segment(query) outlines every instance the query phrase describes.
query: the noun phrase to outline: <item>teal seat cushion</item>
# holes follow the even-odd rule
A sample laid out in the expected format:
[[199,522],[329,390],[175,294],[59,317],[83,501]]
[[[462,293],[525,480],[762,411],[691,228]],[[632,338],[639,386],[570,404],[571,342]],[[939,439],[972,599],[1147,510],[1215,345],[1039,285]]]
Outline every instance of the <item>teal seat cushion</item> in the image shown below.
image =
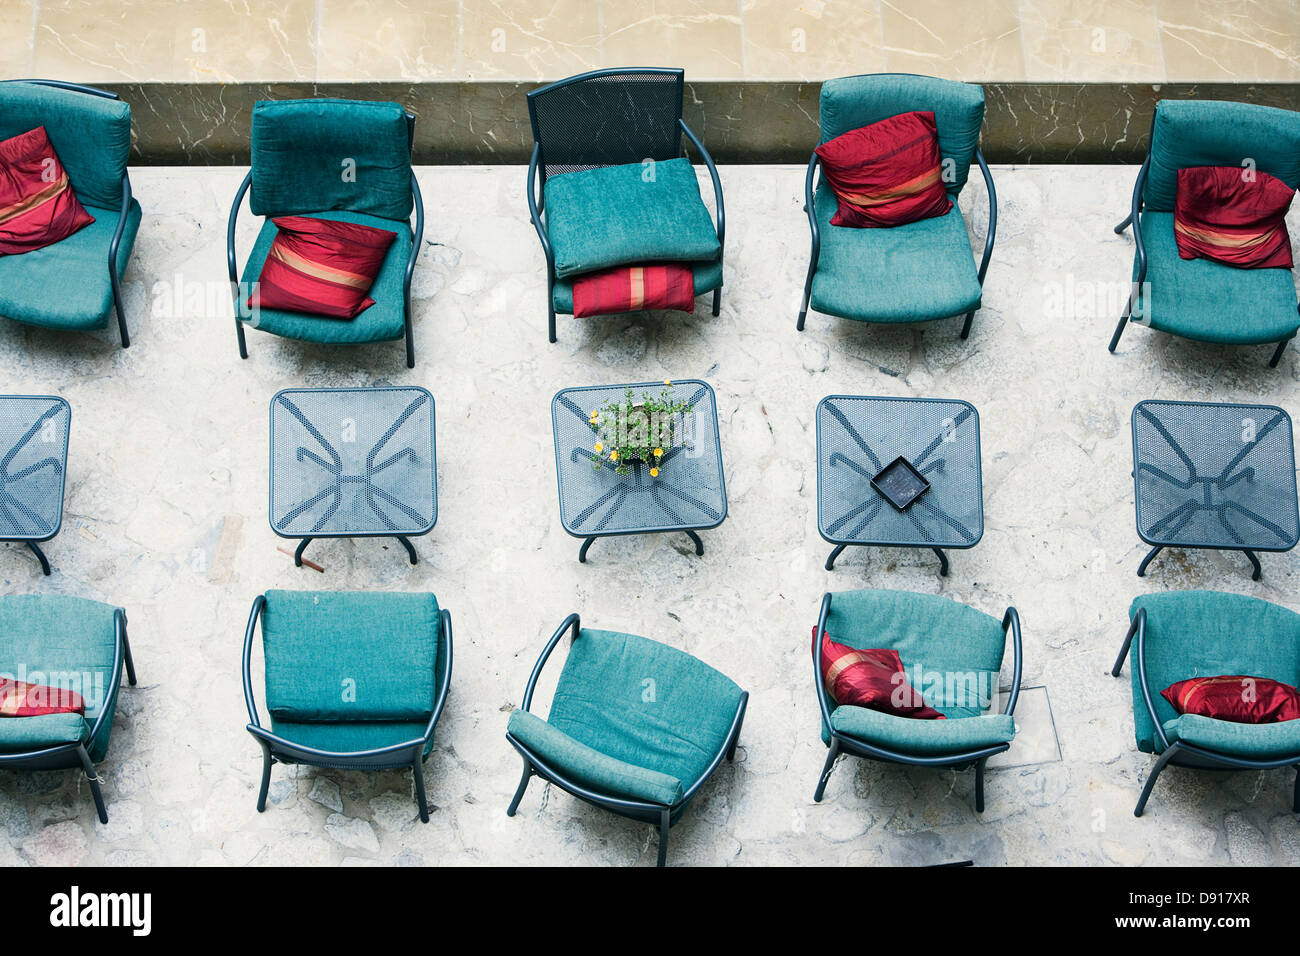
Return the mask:
[[926,720],[902,717],[860,707],[846,705],[835,708],[831,713],[831,725],[836,732],[884,749],[908,755],[932,756],[963,753],[987,747],[1010,743],[1015,735],[1014,717],[1004,714],[993,714],[941,720]]
[[[712,219],[702,199],[694,168],[686,158],[676,158],[645,167],[639,163],[604,167],[552,176],[545,183],[545,225],[553,253],[557,278],[565,278],[614,266],[665,261],[697,262],[719,259],[721,249]],[[653,178],[647,181],[647,168],[653,169]]]
[[[85,724],[93,724],[102,712],[107,714],[95,738],[86,742],[92,760],[100,761],[107,751],[119,689],[111,680],[116,654],[115,607],[97,601],[60,595],[40,594],[0,596],[0,675],[79,692],[86,702]],[[51,715],[48,725],[28,724],[29,730],[9,729],[8,734],[55,732],[75,739],[52,742],[75,742],[80,715]],[[0,718],[0,724],[48,720],[44,718]]]
[[811,306],[820,312],[844,318],[874,322],[916,322],[959,315],[980,307],[982,291],[963,216],[955,203],[947,214],[891,228],[854,228],[829,225],[838,205],[830,186],[822,182],[813,200],[820,233],[820,251],[811,291]]
[[[1294,686],[1300,683],[1300,614],[1256,598],[1231,593],[1200,590],[1155,592],[1135,598],[1129,611],[1132,618],[1141,609],[1146,609],[1145,658],[1147,681],[1158,720],[1166,726],[1180,716],[1159,693],[1176,682],[1195,677],[1242,675],[1274,679]],[[1137,748],[1148,753],[1162,749],[1142,696],[1138,662],[1136,655],[1130,665]],[[1179,725],[1196,734],[1207,717]],[[1224,739],[1237,732],[1219,727]]]
[[[84,330],[106,328],[113,309],[112,288],[108,267],[108,253],[121,211],[85,204],[95,222],[55,244],[25,254],[0,256],[0,317],[55,329]],[[132,200],[117,257],[119,281],[125,271],[141,221],[141,206]]]
[[1165,722],[1163,728],[1170,743],[1181,742],[1226,755],[1250,759],[1272,759],[1293,756],[1300,757],[1300,719],[1260,725],[1223,721],[1188,713]]
[[[419,721],[302,722],[280,719],[272,714],[272,732],[295,744],[332,753],[349,754],[388,747],[422,739],[428,720]],[[423,754],[427,757],[434,745],[434,738],[431,734],[423,749]]]
[[[255,316],[244,318],[249,325],[261,330],[292,339],[328,344],[353,344],[400,339],[405,333],[404,276],[413,241],[409,223],[344,211],[302,213],[308,217],[360,224],[395,232],[397,237],[390,247],[368,295],[376,302],[352,320],[344,320],[273,309],[260,309]],[[268,217],[263,224],[241,277],[244,296],[259,277],[277,232],[275,224]]]
[[0,753],[19,753],[68,744],[84,743],[89,740],[90,727],[80,714],[61,713],[41,716],[0,718]]
[[680,781],[687,791],[701,779],[724,745],[741,700],[742,690],[724,675],[686,653],[640,636],[583,628],[571,648],[556,688],[546,722],[580,744],[622,763],[654,771]]
[[[697,296],[723,287],[723,269],[721,259],[709,262],[700,262],[692,263],[694,290]],[[555,312],[563,314],[573,314],[573,279],[556,279],[553,291],[553,300]]]
[[[8,139],[39,126],[44,127],[76,194],[84,205],[120,211],[122,197],[122,179],[127,167],[131,142],[131,113],[129,105],[124,101],[31,83],[17,82],[0,82],[0,140]],[[106,269],[106,245],[100,268]],[[99,218],[96,209],[90,214]]]
[[1180,259],[1173,229],[1173,213],[1145,211],[1139,217],[1147,260],[1146,287],[1141,290],[1135,314],[1158,330],[1201,341],[1232,345],[1275,343],[1292,337],[1300,327],[1294,272],[1283,268],[1239,269],[1208,259]]
[[683,792],[682,782],[670,775],[623,761],[600,752],[574,739],[545,721],[526,711],[514,710],[509,720],[508,731],[521,743],[552,768],[559,770],[579,784],[598,793],[671,806],[681,799]]
[[251,115],[250,146],[252,181],[249,202],[252,213],[267,216],[303,214],[310,210],[345,210],[397,221],[407,220],[414,206],[411,188],[410,139],[404,108],[398,103],[319,98],[303,100],[258,101]]
[[435,668],[439,654],[440,623],[437,599],[429,593],[268,591],[262,617],[267,707],[273,718],[297,722],[342,721],[419,721],[422,730],[433,710],[436,691]]

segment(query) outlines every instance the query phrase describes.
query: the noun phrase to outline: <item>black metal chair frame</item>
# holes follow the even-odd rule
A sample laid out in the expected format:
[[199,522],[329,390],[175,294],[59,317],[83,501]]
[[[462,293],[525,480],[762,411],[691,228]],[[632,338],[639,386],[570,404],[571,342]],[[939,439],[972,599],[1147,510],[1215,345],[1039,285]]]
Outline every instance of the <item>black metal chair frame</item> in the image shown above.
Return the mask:
[[[0,754],[0,769],[32,771],[44,771],[80,768],[84,773],[92,795],[100,822],[106,824],[108,817],[98,778],[85,743],[65,744],[24,752]],[[119,686],[123,669],[125,669],[130,687],[138,684],[127,633],[127,620],[125,612],[120,608],[114,608],[115,641],[114,662],[106,697]],[[96,738],[104,721],[113,719],[115,707],[110,708],[106,699],[90,730],[88,741]]]
[[[128,172],[124,171],[122,179],[122,200],[115,232],[110,242],[107,263],[122,348],[130,348],[130,340],[123,305],[121,287],[116,267],[121,240],[124,233],[132,200],[132,191]],[[18,79],[4,82],[14,82],[46,86],[113,100],[120,100],[119,94],[86,85],[47,79]]]
[[[580,800],[635,820],[658,825],[659,835],[657,866],[662,867],[666,864],[669,831],[679,812],[709,778],[724,758],[733,760],[747,705],[748,692],[743,691],[725,742],[701,777],[674,804],[668,805],[611,796],[596,792],[576,782],[545,761],[508,731],[505,736],[523,759],[523,773],[507,812],[513,818],[533,774],[556,785]],[[529,712],[536,683],[551,653],[564,635],[571,632],[572,640],[577,640],[581,629],[579,613],[572,613],[561,623],[548,642],[530,674],[521,708],[524,712]]]
[[[811,235],[810,260],[796,326],[797,331],[803,331],[810,302],[811,290],[818,263],[820,251],[820,231],[815,212],[814,197],[819,181],[815,183],[816,174],[820,164],[820,158],[814,150],[808,164],[805,180],[805,200],[804,209],[808,218]],[[978,145],[974,151],[974,157],[982,173],[989,199],[989,214],[984,251],[977,273],[979,284],[983,286],[995,242],[997,226],[997,196],[990,170]],[[981,306],[977,306],[965,315],[960,337],[964,340],[968,338],[975,313]],[[933,320],[947,319],[951,316],[934,316]]]
[[[411,288],[414,269],[421,249],[425,215],[422,196],[414,170],[412,170],[410,180],[416,222],[412,232],[412,247],[405,267],[403,283],[404,333],[407,368],[414,368],[415,364],[411,299]],[[236,222],[243,200],[252,183],[252,171],[251,166],[237,192],[228,217],[227,240],[227,262],[234,306],[238,345],[241,359],[248,359],[243,315],[244,308],[241,293],[235,245]],[[415,115],[407,111],[408,144],[413,145]]]
[[264,813],[273,763],[300,764],[324,768],[369,771],[411,768],[420,819],[427,824],[429,816],[423,773],[425,752],[443,710],[451,681],[453,650],[451,615],[447,608],[440,609],[440,648],[445,650],[441,676],[442,684],[422,737],[385,747],[353,752],[326,751],[293,742],[261,727],[251,677],[251,660],[253,637],[266,600],[261,594],[254,601],[246,629],[242,660],[244,695],[249,718],[246,728],[262,748],[263,769],[257,801],[257,811]]
[[[528,92],[527,99],[534,142],[529,164],[526,194],[531,221],[540,241],[547,265],[548,340],[551,344],[556,342],[556,314],[554,306],[554,288],[556,277],[553,253],[544,221],[545,207],[545,169],[538,118],[536,114],[536,99],[546,93],[569,85],[598,78],[628,75],[675,75],[677,79],[677,154],[684,155],[681,145],[681,133],[686,136],[708,169],[712,183],[715,201],[715,227],[720,247],[719,262],[723,257],[725,246],[725,215],[723,193],[717,168],[710,154],[682,117],[684,69],[646,67],[600,69],[573,76]],[[712,316],[719,315],[722,288],[713,292]]]
[[1170,743],[1155,709],[1154,700],[1147,680],[1145,654],[1146,608],[1140,608],[1131,623],[1111,672],[1113,677],[1119,677],[1131,646],[1136,639],[1135,656],[1143,701],[1162,747],[1144,785],[1134,811],[1135,817],[1141,817],[1161,771],[1170,765],[1194,769],[1225,771],[1246,770],[1261,771],[1295,766],[1297,774],[1293,790],[1292,811],[1300,814],[1300,753],[1275,759],[1249,759],[1221,753],[1180,741]]
[[[1118,322],[1108,346],[1108,351],[1113,354],[1128,323],[1133,320],[1133,313],[1145,282],[1148,262],[1141,231],[1140,218],[1144,203],[1143,194],[1151,163],[1150,145],[1146,157],[1139,170],[1133,191],[1129,214],[1112,230],[1119,236],[1132,224],[1135,243],[1135,256],[1137,267],[1137,274],[1133,281],[1129,298]],[[1274,368],[1278,365],[1291,337],[1279,341],[1269,362],[1269,367]],[[1155,120],[1153,116],[1151,137],[1154,138]],[[1147,324],[1138,319],[1139,324]]]
[[[936,767],[952,766],[960,769],[973,764],[975,769],[975,811],[984,811],[984,778],[985,764],[990,757],[1009,749],[1011,743],[1003,743],[950,754],[919,756],[874,745],[836,731],[831,722],[823,676],[820,664],[820,646],[826,632],[825,627],[833,596],[833,592],[827,592],[822,599],[817,629],[812,642],[812,659],[821,718],[829,732],[828,754],[814,794],[814,802],[820,802],[837,759],[843,753],[871,760],[915,766]],[[1012,638],[1014,655],[1012,686],[1004,714],[1013,715],[1019,695],[1023,662],[1020,624],[1017,610],[1012,606],[1007,608],[1002,621],[1004,636],[1009,632]]]

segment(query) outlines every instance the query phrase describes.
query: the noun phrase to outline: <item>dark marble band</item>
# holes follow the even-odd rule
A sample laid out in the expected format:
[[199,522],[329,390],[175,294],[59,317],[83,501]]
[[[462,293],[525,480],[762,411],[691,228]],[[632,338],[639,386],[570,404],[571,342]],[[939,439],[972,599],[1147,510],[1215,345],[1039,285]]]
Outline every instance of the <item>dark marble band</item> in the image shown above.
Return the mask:
[[[401,101],[417,115],[415,157],[417,164],[525,164],[533,147],[524,94],[538,84],[516,82],[356,83],[192,84],[170,83],[123,84],[108,86],[132,104],[134,163],[149,165],[245,164],[248,157],[249,111],[256,100],[320,96]],[[1161,99],[1197,98],[1238,100],[1294,109],[1300,106],[1300,83],[1111,84],[985,83],[987,110],[981,145],[988,160],[995,163],[1138,163],[1143,157],[1155,103]],[[685,117],[719,163],[804,163],[817,139],[818,83],[722,81],[687,84]]]

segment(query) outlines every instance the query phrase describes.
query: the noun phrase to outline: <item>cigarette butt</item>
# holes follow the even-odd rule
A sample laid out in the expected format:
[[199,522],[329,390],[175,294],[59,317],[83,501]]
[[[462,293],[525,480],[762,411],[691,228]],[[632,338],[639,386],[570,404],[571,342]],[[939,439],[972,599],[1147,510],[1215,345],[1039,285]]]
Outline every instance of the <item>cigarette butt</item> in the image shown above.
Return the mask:
[[[305,557],[301,559],[302,565],[315,570],[323,574],[325,570],[323,566]],[[277,551],[293,558],[294,552],[282,547],[277,546]]]

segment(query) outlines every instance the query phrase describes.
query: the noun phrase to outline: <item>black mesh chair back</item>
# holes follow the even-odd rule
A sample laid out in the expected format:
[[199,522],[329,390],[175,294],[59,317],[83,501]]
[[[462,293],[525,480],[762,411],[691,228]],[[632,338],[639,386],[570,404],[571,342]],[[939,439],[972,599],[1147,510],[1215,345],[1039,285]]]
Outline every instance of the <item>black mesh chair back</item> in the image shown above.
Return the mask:
[[532,91],[527,96],[531,125],[535,141],[540,147],[542,177],[607,166],[640,162],[647,159],[668,160],[682,156],[681,126],[684,80],[683,69],[638,68],[594,71],[559,81]]

